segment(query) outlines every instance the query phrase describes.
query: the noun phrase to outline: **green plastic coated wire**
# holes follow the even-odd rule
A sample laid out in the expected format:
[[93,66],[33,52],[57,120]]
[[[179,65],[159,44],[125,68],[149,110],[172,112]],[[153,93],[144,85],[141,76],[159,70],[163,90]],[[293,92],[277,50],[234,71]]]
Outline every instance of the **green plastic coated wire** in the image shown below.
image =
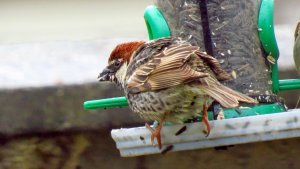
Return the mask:
[[110,98],[98,100],[93,100],[84,102],[84,108],[87,109],[94,109],[105,108],[122,107],[127,107],[128,105],[128,103],[125,97],[118,97],[114,98]]
[[279,89],[280,91],[287,90],[292,90],[299,89],[300,85],[300,79],[287,79],[285,80],[279,80]]
[[275,60],[278,60],[279,56],[279,52],[275,36],[274,29],[273,15],[274,11],[274,0],[262,0],[261,3],[258,20],[258,31],[261,42],[265,51],[273,56]]
[[144,19],[146,23],[147,28],[149,37],[150,40],[164,37],[168,37],[171,36],[171,31],[170,33],[169,27],[167,23],[162,14],[156,6],[152,5],[146,8],[144,12]]
[[279,89],[278,70],[278,66],[277,61],[279,57],[279,52],[275,36],[274,29],[273,15],[274,11],[274,0],[262,0],[261,3],[258,20],[258,33],[263,47],[267,54],[271,55],[275,60],[275,63],[271,65],[272,75],[272,85],[273,91],[274,93],[278,93]]
[[[234,118],[238,117],[242,117],[251,116],[268,114],[284,112],[287,110],[279,103],[275,103],[273,104],[260,104],[252,107],[236,109],[224,109],[225,120],[226,119]],[[209,120],[213,120],[213,113],[211,113],[213,112],[209,113],[208,112]]]
[[261,42],[263,47],[266,52],[267,53],[271,55],[275,60],[275,64],[271,64],[272,76],[272,85],[273,91],[274,93],[278,93],[279,91],[290,90],[300,89],[300,79],[293,79],[279,80],[278,77],[278,64],[279,52],[275,36],[274,29],[273,15],[274,11],[274,0],[262,0],[261,3],[259,15],[258,20],[258,25],[259,29],[258,31]]

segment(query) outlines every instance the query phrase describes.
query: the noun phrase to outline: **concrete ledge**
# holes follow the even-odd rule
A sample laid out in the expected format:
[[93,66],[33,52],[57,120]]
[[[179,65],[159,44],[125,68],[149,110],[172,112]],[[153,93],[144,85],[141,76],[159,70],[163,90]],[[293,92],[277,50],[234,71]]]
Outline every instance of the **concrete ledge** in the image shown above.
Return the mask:
[[135,114],[130,112],[128,108],[113,109],[105,110],[84,110],[82,106],[83,102],[87,100],[121,96],[122,92],[115,88],[115,86],[111,84],[90,84],[66,86],[47,87],[39,88],[32,88],[9,90],[4,90],[0,91],[0,134],[4,136],[10,136],[29,133],[38,133],[53,132],[69,130],[93,130],[103,128],[117,128],[123,126],[130,126],[143,123],[143,121]]

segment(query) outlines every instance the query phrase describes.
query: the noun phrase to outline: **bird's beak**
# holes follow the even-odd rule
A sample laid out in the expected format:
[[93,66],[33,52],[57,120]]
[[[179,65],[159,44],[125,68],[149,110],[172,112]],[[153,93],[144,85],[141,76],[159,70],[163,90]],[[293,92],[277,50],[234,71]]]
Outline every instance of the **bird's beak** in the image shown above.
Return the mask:
[[98,79],[100,81],[109,81],[111,79],[111,75],[113,72],[113,71],[107,68],[106,68],[99,74]]

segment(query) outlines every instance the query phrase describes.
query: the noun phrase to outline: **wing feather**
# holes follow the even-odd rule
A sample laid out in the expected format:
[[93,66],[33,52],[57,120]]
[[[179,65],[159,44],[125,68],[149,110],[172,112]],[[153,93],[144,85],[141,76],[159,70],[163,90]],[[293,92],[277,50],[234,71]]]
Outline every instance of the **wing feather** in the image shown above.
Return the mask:
[[127,78],[127,85],[128,91],[133,93],[149,91],[159,90],[191,81],[200,78],[209,76],[209,73],[194,70],[188,62],[191,55],[194,55],[196,50],[199,48],[186,43],[182,44],[170,45],[163,50],[163,52],[156,54],[154,57],[144,64],[136,68],[132,75]]
[[[219,83],[218,80],[223,80],[230,79],[230,75],[222,69],[217,59],[200,51],[198,47],[193,46],[188,43],[180,43],[173,39],[168,38],[155,41],[151,41],[149,45],[143,46],[133,59],[133,60],[129,65],[126,75],[130,75],[125,78],[126,82],[127,91],[133,93],[160,90],[184,83],[194,81],[197,86],[202,90],[203,94],[207,94],[219,102],[225,108],[237,107],[240,101],[250,103],[257,103],[257,101],[245,95],[235,91]],[[158,47],[159,52],[154,50]]]
[[215,74],[217,79],[220,80],[228,80],[232,79],[231,75],[229,75],[226,71],[225,72],[222,68],[218,60],[215,58],[209,55],[208,55],[205,53],[198,50],[195,53],[201,58],[209,65],[211,69],[214,73]]

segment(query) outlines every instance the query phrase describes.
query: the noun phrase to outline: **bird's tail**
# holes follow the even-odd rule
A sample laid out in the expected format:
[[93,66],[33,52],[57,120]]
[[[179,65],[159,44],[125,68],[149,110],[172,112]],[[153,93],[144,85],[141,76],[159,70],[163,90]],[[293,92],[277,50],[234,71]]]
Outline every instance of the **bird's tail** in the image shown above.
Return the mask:
[[257,100],[254,99],[246,95],[239,92],[233,90],[228,87],[223,85],[215,80],[211,78],[207,78],[212,82],[207,82],[208,85],[209,83],[209,87],[207,86],[202,88],[202,89],[205,93],[213,98],[220,103],[223,107],[227,108],[231,108],[236,107],[239,105],[239,102],[243,102],[252,104],[256,104],[258,103]]

